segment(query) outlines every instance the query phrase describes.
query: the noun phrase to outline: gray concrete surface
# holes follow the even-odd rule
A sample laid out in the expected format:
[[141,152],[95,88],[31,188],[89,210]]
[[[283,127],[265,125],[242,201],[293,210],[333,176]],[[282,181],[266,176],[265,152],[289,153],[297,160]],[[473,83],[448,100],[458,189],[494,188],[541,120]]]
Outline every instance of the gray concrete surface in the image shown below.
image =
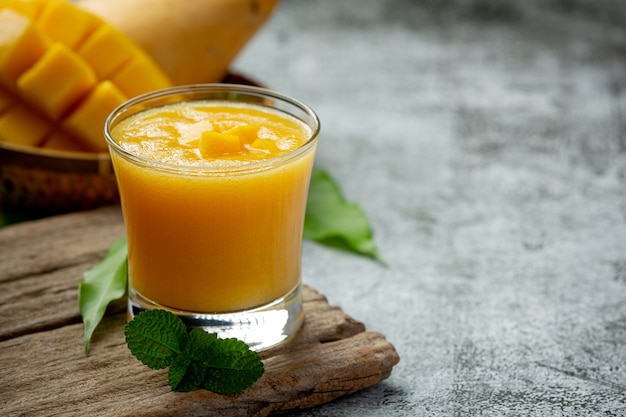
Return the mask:
[[389,379],[372,388],[299,414],[305,416],[626,416],[626,3],[622,0],[419,0],[284,0],[270,22],[238,58],[233,68],[272,88],[292,95],[315,107],[324,126],[317,161],[337,178],[347,198],[362,205],[373,224],[376,243],[389,266],[306,242],[304,256],[305,280],[372,330],[381,331],[396,346],[401,358]]

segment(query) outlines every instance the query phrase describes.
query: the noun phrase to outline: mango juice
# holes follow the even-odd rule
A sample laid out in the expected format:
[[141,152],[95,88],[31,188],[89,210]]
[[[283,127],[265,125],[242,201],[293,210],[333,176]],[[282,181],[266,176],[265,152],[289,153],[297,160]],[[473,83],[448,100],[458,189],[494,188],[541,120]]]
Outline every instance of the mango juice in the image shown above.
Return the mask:
[[197,100],[164,105],[137,112],[120,121],[109,130],[113,144],[111,155],[118,181],[128,243],[130,290],[150,303],[174,310],[209,314],[234,312],[251,309],[268,304],[298,289],[300,283],[302,232],[309,180],[314,158],[316,133],[306,123],[286,113],[257,104]]

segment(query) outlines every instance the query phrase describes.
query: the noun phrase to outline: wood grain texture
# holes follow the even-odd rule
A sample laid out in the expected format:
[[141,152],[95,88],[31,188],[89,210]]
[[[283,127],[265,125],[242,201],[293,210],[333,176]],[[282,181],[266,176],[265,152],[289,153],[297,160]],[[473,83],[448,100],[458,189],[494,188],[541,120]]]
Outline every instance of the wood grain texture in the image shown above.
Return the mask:
[[167,384],[167,370],[153,371],[144,366],[129,353],[124,340],[123,329],[126,318],[122,303],[114,306],[93,335],[90,355],[85,357],[82,344],[83,328],[78,311],[77,285],[85,271],[100,260],[111,243],[124,233],[119,208],[115,207],[71,214],[9,227],[0,231],[0,261],[3,267],[0,273],[0,313],[4,317],[0,330],[0,360],[2,364],[0,406],[3,415],[178,416],[263,416],[315,406],[371,386],[388,377],[400,356],[381,333],[367,331],[364,325],[329,303],[324,295],[309,287],[303,287],[305,323],[299,333],[285,344],[261,354],[267,371],[252,388],[240,394],[223,396],[202,390],[185,393],[173,393]]

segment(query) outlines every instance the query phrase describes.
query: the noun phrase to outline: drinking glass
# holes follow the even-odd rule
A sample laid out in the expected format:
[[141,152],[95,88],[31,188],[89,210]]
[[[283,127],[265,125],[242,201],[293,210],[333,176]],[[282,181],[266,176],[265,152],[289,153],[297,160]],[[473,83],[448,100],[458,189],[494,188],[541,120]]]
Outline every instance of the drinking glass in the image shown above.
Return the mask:
[[[279,344],[297,332],[303,320],[301,292],[301,254],[303,227],[308,189],[320,127],[319,118],[309,106],[289,96],[263,88],[230,84],[202,84],[169,88],[138,96],[117,107],[106,120],[104,129],[117,179],[128,244],[128,309],[131,318],[144,310],[165,309],[179,316],[189,328],[198,327],[222,337],[235,337],[246,342],[253,350],[262,350]],[[235,163],[216,158],[210,162],[179,163],[176,159],[176,143],[193,144],[203,127],[220,125],[222,116],[208,112],[206,120],[195,118],[192,126],[175,132],[166,115],[149,119],[148,128],[124,131],[123,123],[150,117],[150,111],[172,105],[227,109],[226,114],[241,114],[248,109],[285,120],[299,128],[305,135],[300,146],[281,155]],[[156,160],[125,144],[121,138],[140,134],[157,142],[145,142],[144,146],[169,155],[167,160]],[[268,127],[259,122],[259,132],[265,132]],[[290,138],[274,137],[276,143]]]

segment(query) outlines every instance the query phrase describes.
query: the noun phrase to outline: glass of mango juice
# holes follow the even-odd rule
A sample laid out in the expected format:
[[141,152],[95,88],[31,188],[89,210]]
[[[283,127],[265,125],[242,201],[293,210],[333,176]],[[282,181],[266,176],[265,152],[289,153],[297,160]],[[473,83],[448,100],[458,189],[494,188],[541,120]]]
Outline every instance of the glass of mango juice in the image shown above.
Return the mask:
[[136,97],[116,108],[106,120],[104,130],[117,179],[128,244],[129,291],[128,306],[130,318],[145,310],[164,309],[177,315],[190,327],[199,327],[223,337],[237,337],[255,350],[262,350],[279,344],[297,332],[303,320],[301,293],[301,254],[304,218],[310,178],[320,127],[319,118],[309,106],[286,95],[258,87],[222,84],[201,84],[164,89]]

